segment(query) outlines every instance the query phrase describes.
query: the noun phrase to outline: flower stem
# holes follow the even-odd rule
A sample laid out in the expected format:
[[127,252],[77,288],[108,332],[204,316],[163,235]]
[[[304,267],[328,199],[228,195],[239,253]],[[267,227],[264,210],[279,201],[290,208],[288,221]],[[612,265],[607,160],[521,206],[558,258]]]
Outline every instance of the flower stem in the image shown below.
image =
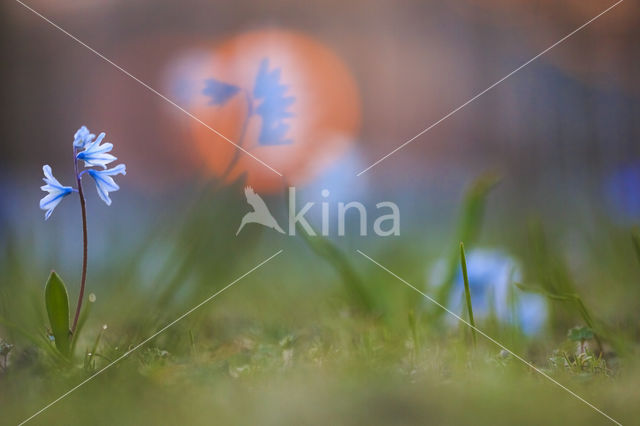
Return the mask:
[[83,256],[82,267],[81,282],[77,305],[73,323],[71,329],[72,334],[75,332],[81,310],[84,294],[86,282],[88,247],[87,224],[86,209],[86,205],[81,181],[82,177],[78,172],[78,161],[76,157],[77,153],[77,149],[74,146],[74,167],[76,178],[77,186],[81,209],[83,233]]
[[247,112],[243,123],[241,129],[239,137],[237,143],[238,147],[234,151],[233,156],[229,163],[227,167],[221,175],[220,181],[223,181],[227,178],[238,161],[240,156],[240,149],[238,148],[243,146],[250,118],[252,117],[253,113],[253,100],[250,94],[245,90],[245,94],[247,105]]

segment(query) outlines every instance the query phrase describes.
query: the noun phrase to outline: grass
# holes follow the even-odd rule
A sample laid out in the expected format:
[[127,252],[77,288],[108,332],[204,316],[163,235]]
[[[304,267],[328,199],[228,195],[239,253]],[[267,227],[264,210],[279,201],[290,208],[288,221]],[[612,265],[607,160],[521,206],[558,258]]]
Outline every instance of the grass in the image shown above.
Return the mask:
[[[481,337],[471,347],[465,327],[451,326],[426,300],[338,244],[322,237],[285,239],[254,227],[232,238],[242,211],[241,192],[233,188],[205,189],[188,210],[140,233],[138,246],[121,245],[112,249],[101,265],[90,265],[88,293],[97,292],[96,302],[87,302],[71,344],[74,357],[69,361],[50,340],[43,293],[48,263],[28,254],[37,252],[38,239],[30,243],[26,229],[19,228],[1,243],[0,258],[0,422],[14,425],[118,358],[147,337],[281,248],[283,254],[35,418],[32,424],[206,424],[215,423],[306,424],[418,424],[427,423],[532,424],[604,424],[607,419]],[[474,320],[463,246],[449,262],[463,269],[469,321],[498,340],[625,425],[637,420],[638,379],[637,288],[640,272],[628,230],[615,233],[603,222],[596,243],[616,234],[612,245],[619,249],[617,257],[576,270],[565,259],[568,253],[557,242],[546,237],[543,223],[533,221],[525,238],[512,248],[523,259],[525,272],[519,288],[545,295],[550,304],[549,326],[544,334],[529,338],[513,327],[490,319]],[[483,207],[496,178],[483,178],[470,186],[453,236],[465,235],[468,248],[480,245]],[[377,256],[413,284],[422,287],[424,273],[434,259],[412,254],[408,240],[399,238]],[[600,280],[612,276],[624,292],[619,299],[594,296],[613,283]],[[446,254],[457,239],[432,243]],[[78,289],[68,280],[70,301]]]
[[471,332],[473,337],[474,347],[477,343],[476,326],[473,315],[473,310],[471,298],[471,294],[468,276],[467,266],[464,247],[464,245],[461,241],[460,246],[460,254],[461,266],[464,284],[465,295],[465,299],[467,310],[469,322],[471,326]]

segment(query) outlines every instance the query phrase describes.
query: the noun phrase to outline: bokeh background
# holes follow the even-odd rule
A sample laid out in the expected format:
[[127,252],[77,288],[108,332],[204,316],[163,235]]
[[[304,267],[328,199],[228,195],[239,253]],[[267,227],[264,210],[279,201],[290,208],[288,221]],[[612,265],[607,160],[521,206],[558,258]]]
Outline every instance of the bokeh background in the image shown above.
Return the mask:
[[[306,93],[314,103],[295,112],[297,122],[338,110],[328,124],[294,129],[307,145],[305,153],[277,153],[277,157],[307,156],[297,167],[325,170],[343,160],[347,175],[361,170],[610,5],[606,2],[496,1],[411,2],[313,2],[305,5],[281,1],[262,5],[239,2],[91,2],[87,4],[72,1],[34,2],[29,4],[133,74],[234,140],[239,136],[229,121],[241,122],[240,114],[210,112],[194,104],[198,81],[240,68],[238,57],[257,55],[250,49],[265,50],[254,39],[239,47],[232,45],[249,32],[264,40],[267,34],[278,30],[298,33],[336,57],[328,61],[302,41],[274,41],[270,44],[295,56],[292,73],[305,76]],[[584,191],[609,204],[612,215],[638,214],[637,204],[606,184],[613,175],[638,176],[622,169],[638,167],[638,99],[637,8],[631,3],[623,4],[379,166],[361,178],[374,190],[406,194],[436,194],[419,197],[425,204],[438,205],[477,172],[492,168],[506,176],[512,205],[559,207],[547,200],[557,194],[562,206]],[[219,138],[193,135],[210,132],[18,4],[3,5],[3,117],[1,154],[3,190],[19,198],[32,193],[26,189],[44,160],[60,165],[68,155],[60,147],[80,124],[108,132],[109,139],[117,143],[120,158],[129,164],[128,191],[161,197],[199,177],[212,160],[231,148]],[[221,64],[212,58],[226,55],[239,63]],[[309,183],[318,170],[298,180]],[[307,87],[318,87],[321,94],[310,94]],[[247,160],[246,168],[261,168]],[[285,172],[294,169],[284,161]],[[349,123],[334,124],[342,117]]]
[[[239,292],[235,313],[222,309],[213,336],[229,337],[247,322],[315,324],[325,317],[311,301],[326,299],[325,289],[340,288],[334,268],[316,256],[305,242],[253,226],[234,237],[242,215],[248,211],[241,190],[246,181],[262,194],[281,224],[286,223],[285,186],[296,185],[301,200],[321,202],[321,189],[330,189],[333,210],[338,202],[361,201],[369,208],[371,230],[377,201],[394,201],[401,210],[401,236],[383,238],[358,236],[358,218],[350,215],[347,236],[332,241],[348,254],[360,247],[389,262],[403,277],[425,289],[434,289],[434,269],[456,249],[463,194],[479,176],[495,176],[499,182],[486,198],[486,212],[470,246],[510,256],[522,264],[522,281],[535,286],[545,279],[535,256],[535,235],[545,234],[550,262],[560,264],[596,316],[636,343],[640,290],[628,231],[640,222],[640,29],[640,9],[634,1],[625,2],[363,175],[356,174],[614,3],[610,1],[551,0],[351,1],[122,1],[30,0],[27,4],[150,86],[283,173],[280,178],[193,119],[14,1],[0,5],[1,98],[0,157],[0,236],[5,269],[18,278],[1,288],[3,311],[20,318],[32,295],[37,295],[50,268],[68,277],[73,301],[81,251],[78,200],[63,201],[46,224],[38,207],[43,164],[48,163],[62,183],[72,182],[71,143],[76,129],[85,124],[95,133],[105,131],[119,160],[127,164],[127,175],[117,178],[122,190],[112,194],[113,206],[105,207],[87,181],[90,237],[89,281],[98,297],[94,319],[126,333],[132,342],[282,247],[288,256],[257,293]],[[545,332],[550,339],[527,351],[535,359],[561,341],[580,316],[552,306],[544,311]],[[406,312],[388,306],[407,297],[399,287],[392,293],[373,283],[370,289],[404,325]],[[254,88],[264,59],[274,101],[265,114]],[[267,116],[285,129],[270,139],[261,133]],[[384,276],[361,259],[352,259],[357,269]],[[260,319],[251,300],[271,304]],[[115,319],[110,303],[124,297]],[[340,305],[340,296],[330,292],[329,306]],[[26,295],[16,292],[19,283],[32,290]],[[317,204],[312,224],[320,224]]]
[[[376,202],[389,199],[401,206],[403,234],[426,250],[431,242],[437,251],[452,228],[464,189],[481,173],[492,172],[503,178],[488,207],[487,226],[508,224],[516,235],[534,215],[569,245],[581,244],[577,229],[597,227],[600,219],[622,227],[636,224],[640,217],[640,167],[637,28],[639,8],[627,1],[359,178],[360,171],[609,6],[603,1],[455,1],[449,2],[390,1],[316,2],[170,2],[31,2],[32,7],[237,143],[248,108],[241,93],[220,108],[205,95],[206,81],[213,78],[250,91],[262,58],[272,56],[271,70],[282,70],[281,82],[294,100],[283,142],[264,145],[258,141],[260,118],[250,120],[245,140],[250,151],[286,175],[281,178],[246,155],[239,155],[226,180],[227,184],[246,172],[259,193],[278,196],[287,184],[297,185],[304,200],[320,201],[320,189],[331,189],[331,202],[361,200],[373,210]],[[68,143],[75,130],[84,123],[95,132],[106,131],[118,157],[129,166],[120,200],[109,209],[90,207],[96,222],[104,224],[91,231],[134,240],[161,214],[181,210],[202,183],[226,173],[234,147],[17,3],[3,4],[2,133],[0,152],[3,229],[23,227],[45,234],[37,206],[42,163],[49,163],[61,181],[70,179]],[[70,236],[70,251],[75,249],[77,207],[67,201],[46,229]],[[509,240],[509,236],[487,231],[488,240]]]

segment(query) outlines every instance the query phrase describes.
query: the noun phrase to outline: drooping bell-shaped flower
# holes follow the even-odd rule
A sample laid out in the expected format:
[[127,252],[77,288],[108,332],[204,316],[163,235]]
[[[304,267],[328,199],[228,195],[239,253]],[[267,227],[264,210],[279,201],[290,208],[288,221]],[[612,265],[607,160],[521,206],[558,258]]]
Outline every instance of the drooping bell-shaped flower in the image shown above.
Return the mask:
[[112,204],[109,196],[109,192],[114,192],[120,189],[111,176],[117,175],[119,174],[126,175],[126,167],[123,163],[111,169],[99,170],[91,169],[87,171],[95,181],[98,194],[103,201],[108,205]]
[[52,175],[52,171],[50,165],[44,165],[43,168],[44,176],[43,180],[45,181],[46,185],[41,186],[41,190],[48,192],[50,193],[40,200],[40,207],[42,210],[46,210],[45,216],[45,220],[49,218],[55,208],[62,200],[66,196],[73,192],[73,188],[68,186],[64,186]]
[[108,164],[117,159],[116,157],[107,153],[112,150],[113,146],[111,143],[107,143],[100,145],[105,136],[105,132],[99,134],[95,140],[85,147],[85,150],[77,154],[77,159],[85,161],[85,167],[101,166],[106,170]]
[[87,127],[83,125],[83,126],[78,129],[74,135],[74,140],[73,145],[77,148],[84,148],[93,142],[95,138],[95,134],[92,134]]

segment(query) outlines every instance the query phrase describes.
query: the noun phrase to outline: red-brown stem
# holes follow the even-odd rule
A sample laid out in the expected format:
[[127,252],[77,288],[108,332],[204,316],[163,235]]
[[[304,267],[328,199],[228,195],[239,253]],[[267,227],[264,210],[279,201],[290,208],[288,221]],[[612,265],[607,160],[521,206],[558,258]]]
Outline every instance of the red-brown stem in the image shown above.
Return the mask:
[[78,171],[78,161],[76,157],[77,151],[74,146],[74,168],[76,176],[78,194],[80,199],[80,203],[82,216],[83,238],[83,254],[82,269],[81,282],[77,305],[73,323],[71,330],[71,334],[75,333],[83,301],[86,282],[88,247],[87,224],[86,209],[86,205],[81,182],[81,177]]

